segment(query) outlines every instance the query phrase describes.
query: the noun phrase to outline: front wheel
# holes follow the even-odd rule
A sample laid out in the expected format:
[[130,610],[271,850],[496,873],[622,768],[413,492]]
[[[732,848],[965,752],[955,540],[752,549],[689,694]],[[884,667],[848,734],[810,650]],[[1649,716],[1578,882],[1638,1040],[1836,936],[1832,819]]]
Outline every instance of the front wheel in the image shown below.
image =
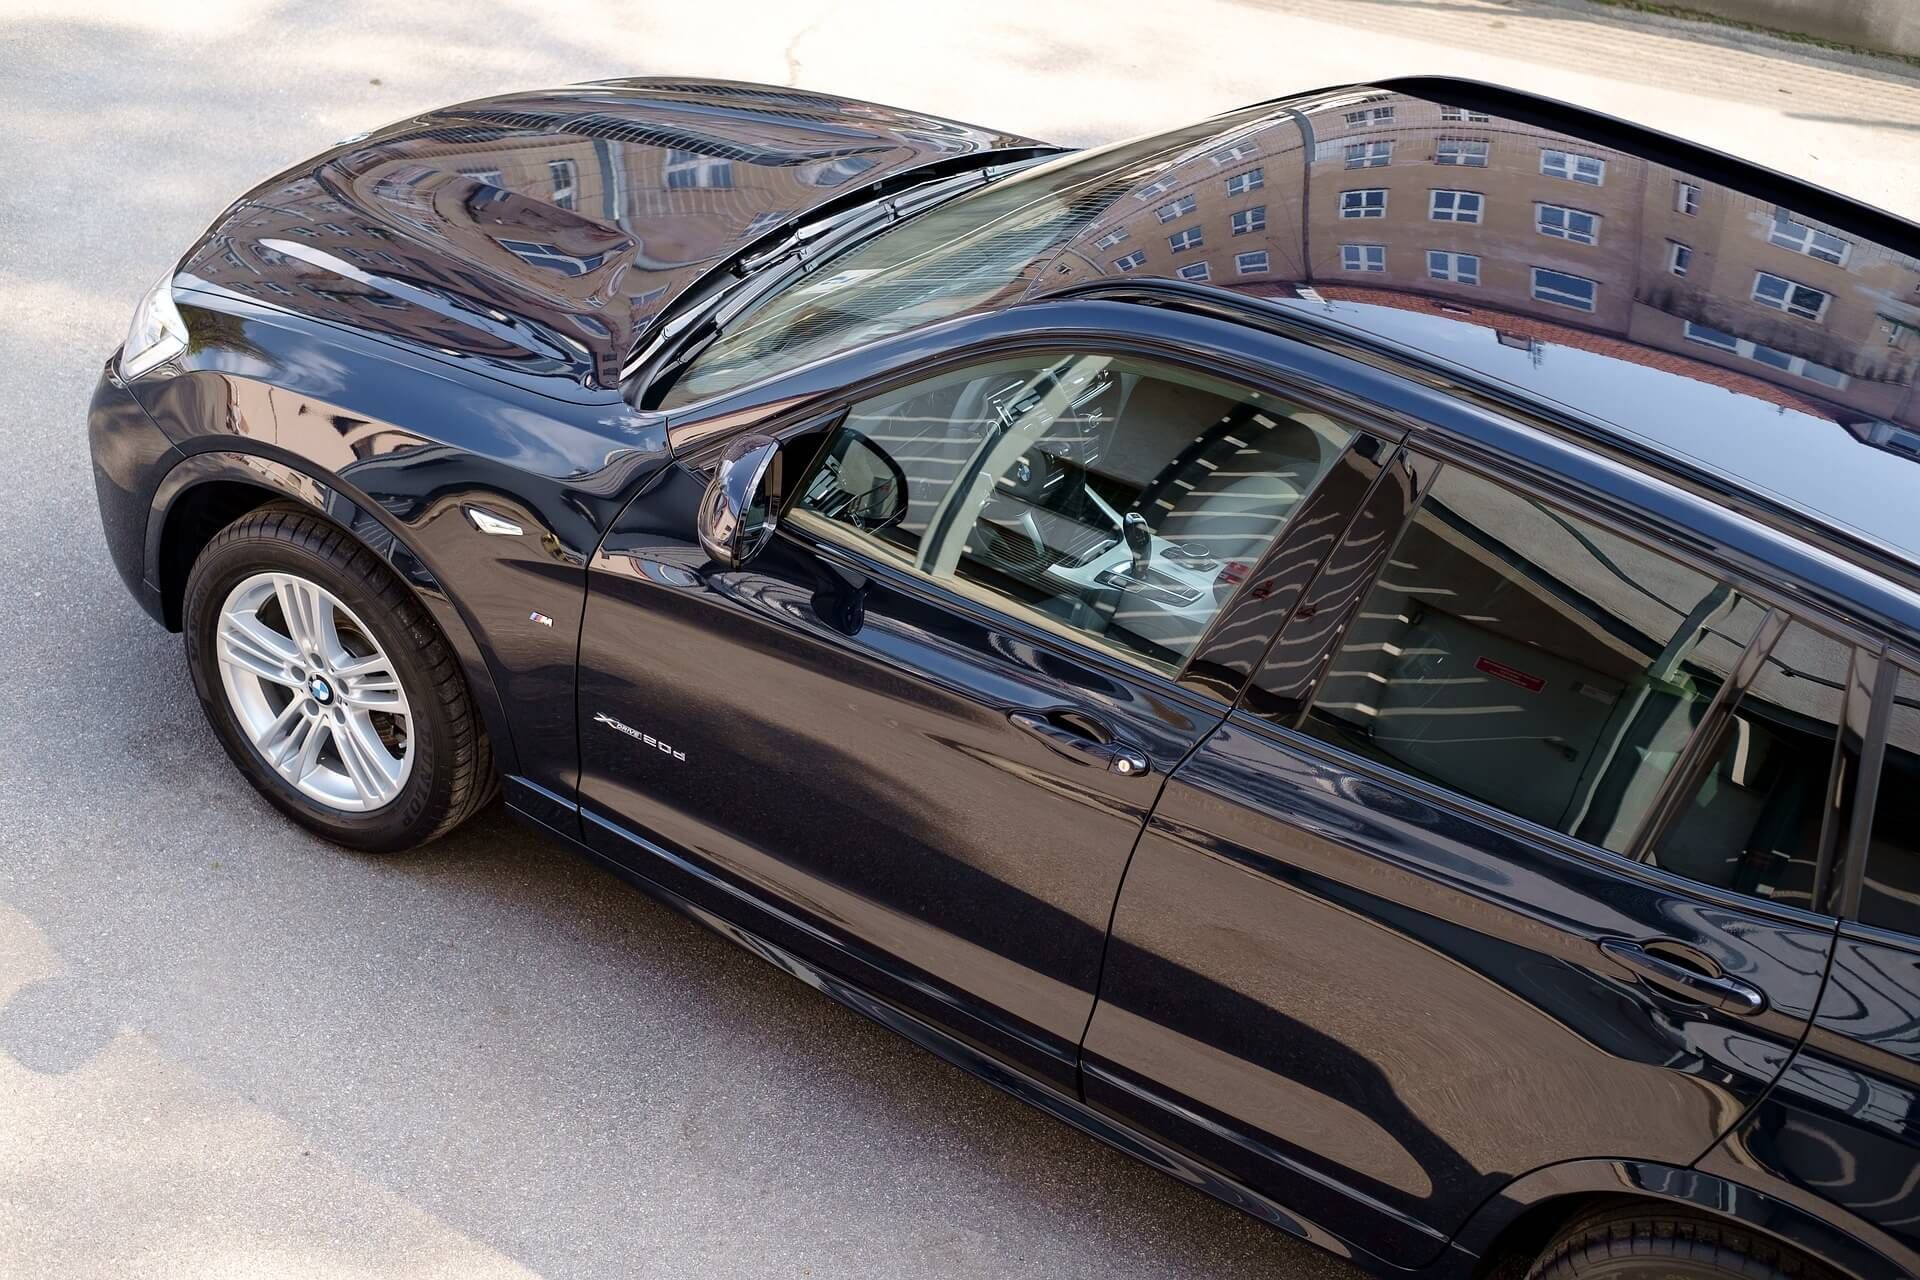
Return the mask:
[[491,798],[495,785],[490,748],[453,653],[421,604],[381,561],[336,526],[303,511],[274,505],[247,514],[215,536],[196,560],[186,586],[184,617],[188,662],[201,704],[230,757],[262,795],[288,816],[333,842],[370,852],[394,851],[427,842],[454,828]]

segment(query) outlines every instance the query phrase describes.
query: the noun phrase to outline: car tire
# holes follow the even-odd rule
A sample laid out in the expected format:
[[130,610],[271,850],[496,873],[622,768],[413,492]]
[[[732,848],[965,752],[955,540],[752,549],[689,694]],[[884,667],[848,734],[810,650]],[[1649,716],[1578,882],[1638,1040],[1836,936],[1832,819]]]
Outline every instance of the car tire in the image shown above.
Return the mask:
[[1655,1205],[1641,1204],[1609,1208],[1577,1219],[1557,1235],[1527,1272],[1527,1280],[1831,1280],[1832,1272],[1744,1228]]
[[420,601],[386,564],[339,527],[304,510],[276,504],[257,509],[224,528],[202,549],[189,574],[182,606],[186,653],[197,696],[228,755],[261,795],[287,816],[333,843],[368,852],[394,852],[424,844],[452,830],[492,800],[498,786],[489,743],[455,654]]

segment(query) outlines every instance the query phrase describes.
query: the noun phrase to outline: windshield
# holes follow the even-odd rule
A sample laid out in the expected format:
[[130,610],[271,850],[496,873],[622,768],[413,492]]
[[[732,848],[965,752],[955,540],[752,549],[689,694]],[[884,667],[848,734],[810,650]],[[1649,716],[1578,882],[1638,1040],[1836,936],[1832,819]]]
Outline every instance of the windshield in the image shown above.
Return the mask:
[[667,392],[657,407],[668,409],[703,400],[874,340],[1013,300],[1046,271],[1057,253],[1118,200],[1128,195],[1153,198],[1152,181],[1186,149],[1212,144],[1244,122],[1264,119],[1271,109],[1252,108],[1175,131],[1069,155],[961,196],[898,225],[774,293],[739,318],[704,350]]

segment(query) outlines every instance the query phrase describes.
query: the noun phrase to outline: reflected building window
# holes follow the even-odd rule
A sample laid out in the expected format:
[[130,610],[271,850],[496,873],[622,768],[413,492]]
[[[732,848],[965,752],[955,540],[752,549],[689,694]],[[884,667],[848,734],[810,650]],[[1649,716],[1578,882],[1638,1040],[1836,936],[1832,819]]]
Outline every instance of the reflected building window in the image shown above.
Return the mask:
[[1179,269],[1178,274],[1182,279],[1197,282],[1204,282],[1210,280],[1210,267],[1205,261],[1187,264]]
[[552,202],[556,207],[574,211],[577,207],[578,183],[578,164],[571,160],[552,160],[547,163]]
[[1342,266],[1344,270],[1366,272],[1385,272],[1386,246],[1373,244],[1341,244]]
[[1431,279],[1469,285],[1480,285],[1480,259],[1476,255],[1439,250],[1430,250],[1427,254],[1428,275]]
[[1674,204],[1675,211],[1692,217],[1698,214],[1700,206],[1701,189],[1698,185],[1681,180],[1676,180]]
[[1441,107],[1440,118],[1443,122],[1488,122],[1490,118],[1487,114],[1471,111],[1457,107]]
[[1867,425],[1863,438],[1865,443],[1888,451],[1908,460],[1920,461],[1920,433],[1885,421],[1875,421]]
[[1487,167],[1490,145],[1486,139],[1441,138],[1436,142],[1434,164],[1467,167]]
[[1432,221],[1476,224],[1481,221],[1484,204],[1482,193],[1448,189],[1437,189],[1430,192],[1429,216]]
[[505,185],[502,170],[495,168],[464,168],[458,171],[463,175],[483,185],[503,189]]
[[1669,241],[1668,268],[1673,275],[1684,277],[1689,273],[1693,251],[1691,247],[1681,242]]
[[1344,122],[1349,126],[1357,127],[1372,124],[1378,125],[1391,123],[1395,120],[1396,109],[1392,106],[1383,106],[1346,112],[1343,116]]
[[1098,249],[1104,249],[1113,247],[1128,239],[1130,234],[1127,228],[1120,227],[1109,231],[1095,240],[1093,245]]
[[1597,283],[1592,280],[1548,268],[1534,267],[1531,271],[1531,296],[1537,300],[1548,302],[1586,312],[1595,311],[1597,301]]
[[1136,250],[1114,260],[1111,264],[1114,269],[1123,272],[1130,272],[1136,270],[1146,262],[1146,254],[1144,250]]
[[1586,245],[1596,245],[1601,221],[1599,216],[1588,212],[1545,203],[1536,205],[1536,230],[1540,234]]
[[1159,207],[1156,211],[1156,216],[1161,223],[1167,223],[1192,214],[1198,205],[1195,195],[1189,194]]
[[1832,296],[1824,292],[1760,270],[1756,274],[1751,296],[1754,301],[1783,312],[1817,322],[1823,318]]
[[1385,216],[1388,192],[1384,189],[1343,190],[1340,200],[1340,216],[1347,219],[1362,218],[1381,218]]
[[1850,245],[1846,240],[1793,219],[1785,210],[1778,210],[1768,234],[1770,243],[1836,265],[1844,265],[1849,255]]
[[1375,141],[1351,144],[1345,146],[1345,168],[1352,169],[1374,167],[1383,167],[1390,164],[1392,141]]
[[1250,140],[1242,140],[1229,147],[1213,152],[1210,158],[1215,165],[1222,166],[1235,164],[1258,155],[1258,147]]
[[[732,162],[728,159],[676,148],[668,150],[663,169],[665,184],[668,190],[698,189],[730,189],[733,185]],[[821,180],[821,174],[815,174],[814,185],[835,185],[846,177],[837,178],[830,182]],[[843,157],[842,160],[866,159],[862,157]]]
[[569,276],[580,276],[598,268],[607,256],[603,253],[586,256],[570,254],[554,245],[545,243],[502,238],[497,243],[531,266]]
[[1226,192],[1229,197],[1236,197],[1264,187],[1264,177],[1263,168],[1257,167],[1226,177]]
[[1845,389],[1850,377],[1841,371],[1780,350],[1747,340],[1726,332],[1692,322],[1685,322],[1682,333],[1688,340],[1752,360],[1776,370],[1802,377],[1834,389]]
[[1595,186],[1604,185],[1606,162],[1598,157],[1543,147],[1541,154],[1540,172],[1545,175]]
[[1189,227],[1174,233],[1168,237],[1169,245],[1173,252],[1177,253],[1201,247],[1204,242],[1202,229],[1198,227]]
[[1235,262],[1237,273],[1242,275],[1267,273],[1269,269],[1269,254],[1265,249],[1240,253],[1236,255]]
[[1230,219],[1232,234],[1236,236],[1264,230],[1267,224],[1265,205],[1233,212]]

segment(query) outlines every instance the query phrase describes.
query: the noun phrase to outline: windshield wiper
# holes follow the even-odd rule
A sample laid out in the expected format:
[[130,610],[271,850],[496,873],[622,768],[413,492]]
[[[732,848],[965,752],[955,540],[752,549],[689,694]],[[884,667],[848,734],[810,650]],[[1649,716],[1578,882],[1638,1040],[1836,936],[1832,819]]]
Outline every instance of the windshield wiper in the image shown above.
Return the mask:
[[938,203],[991,182],[1045,156],[1030,156],[920,183],[889,197],[852,207],[797,227],[783,240],[716,268],[679,303],[670,307],[641,338],[637,348],[622,370],[627,401],[640,409],[665,392],[672,379],[731,322],[773,292],[841,252]]

